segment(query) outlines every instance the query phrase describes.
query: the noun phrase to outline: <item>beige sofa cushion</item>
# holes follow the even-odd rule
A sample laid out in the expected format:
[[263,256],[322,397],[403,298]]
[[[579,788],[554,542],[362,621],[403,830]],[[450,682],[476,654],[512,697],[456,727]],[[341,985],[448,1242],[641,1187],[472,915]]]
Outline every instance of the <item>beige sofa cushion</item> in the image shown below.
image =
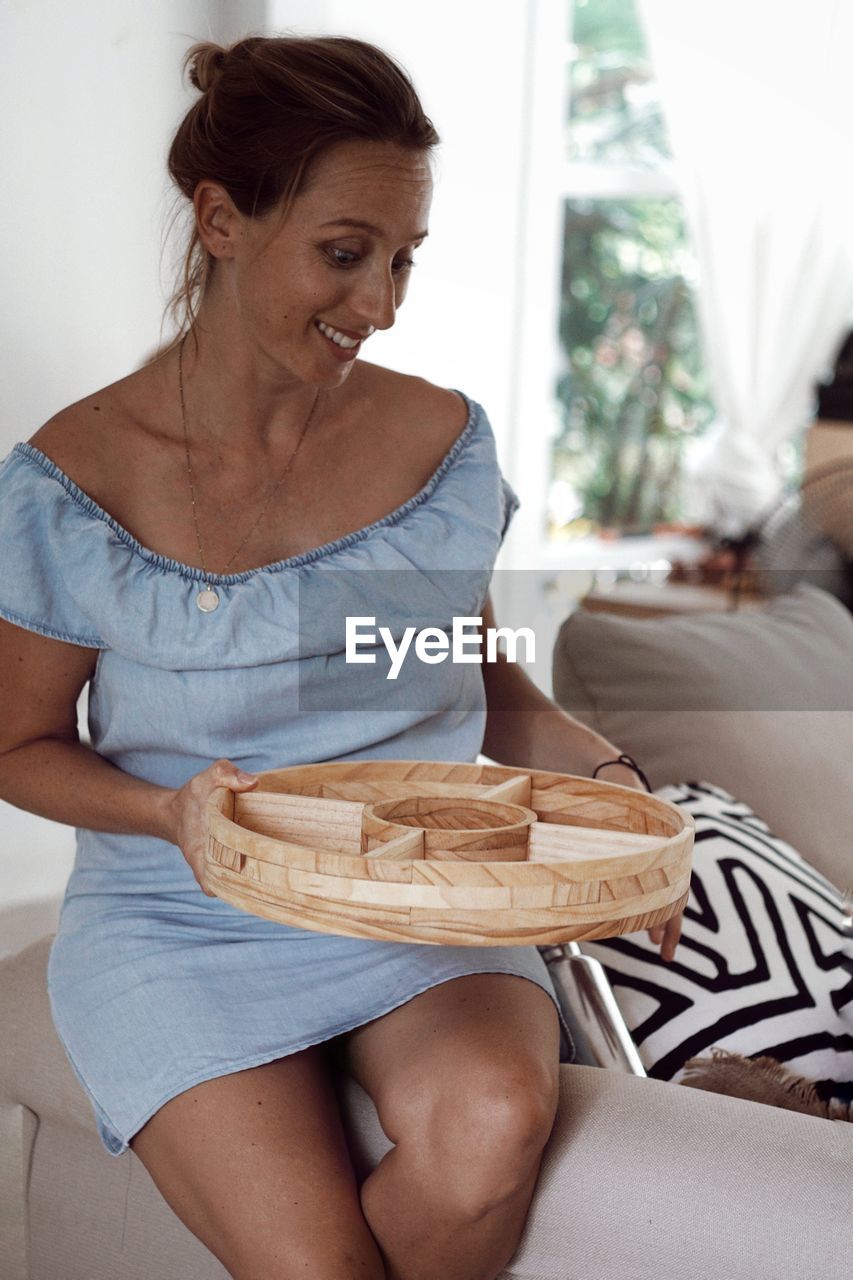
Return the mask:
[[[560,1104],[520,1246],[498,1280],[654,1280],[674,1276],[697,1280],[836,1279],[848,1264],[849,1171],[853,1160],[853,1127],[593,1067],[563,1065],[560,1069]],[[0,1276],[4,1280],[225,1280],[224,1269],[172,1214],[132,1149],[119,1157],[108,1155],[97,1137],[90,1107],[51,1025],[45,977],[50,938],[0,962]],[[370,1098],[349,1075],[336,1076],[348,1141],[355,1166],[366,1174],[390,1148]]]
[[703,779],[738,796],[842,890],[853,882],[853,617],[834,597],[814,586],[803,585],[756,611],[637,620],[579,609],[563,623],[554,649],[553,694],[559,703],[637,759],[655,786]]

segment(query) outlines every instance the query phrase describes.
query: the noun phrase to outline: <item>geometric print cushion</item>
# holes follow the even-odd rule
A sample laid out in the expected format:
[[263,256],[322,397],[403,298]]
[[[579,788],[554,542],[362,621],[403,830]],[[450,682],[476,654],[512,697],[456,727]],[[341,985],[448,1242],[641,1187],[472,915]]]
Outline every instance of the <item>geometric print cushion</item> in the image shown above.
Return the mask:
[[745,805],[706,782],[661,787],[655,794],[690,812],[696,824],[691,886],[675,960],[666,964],[645,932],[580,944],[583,953],[601,960],[648,1076],[678,1082],[688,1059],[711,1056],[712,1046],[748,1057],[769,1057],[814,1083],[819,1098],[853,1102],[853,939],[845,929],[842,894],[789,845],[772,835],[765,824]]

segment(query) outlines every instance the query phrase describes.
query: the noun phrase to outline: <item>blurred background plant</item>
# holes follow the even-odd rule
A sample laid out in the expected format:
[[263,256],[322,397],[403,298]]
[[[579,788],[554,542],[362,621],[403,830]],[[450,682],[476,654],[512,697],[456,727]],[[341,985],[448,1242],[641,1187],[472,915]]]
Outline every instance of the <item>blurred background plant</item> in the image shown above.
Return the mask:
[[692,295],[696,271],[686,232],[653,75],[633,0],[574,0],[567,60],[566,186],[560,342],[565,364],[557,385],[561,423],[552,445],[552,478],[549,493],[549,537],[554,540],[605,532],[635,535],[680,518],[680,467],[688,441],[698,438],[713,416]]

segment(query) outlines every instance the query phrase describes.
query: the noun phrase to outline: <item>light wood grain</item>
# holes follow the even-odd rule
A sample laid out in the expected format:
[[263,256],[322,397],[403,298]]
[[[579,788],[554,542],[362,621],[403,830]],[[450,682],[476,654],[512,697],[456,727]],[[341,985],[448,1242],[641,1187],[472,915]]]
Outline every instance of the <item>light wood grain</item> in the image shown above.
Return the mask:
[[209,839],[203,877],[208,888],[233,905],[284,924],[356,937],[452,945],[529,945],[607,936],[653,927],[680,911],[688,893],[694,826],[688,813],[640,791],[569,775],[452,762],[372,761],[302,766],[262,773],[258,790],[238,796],[225,789],[214,793],[208,809]]

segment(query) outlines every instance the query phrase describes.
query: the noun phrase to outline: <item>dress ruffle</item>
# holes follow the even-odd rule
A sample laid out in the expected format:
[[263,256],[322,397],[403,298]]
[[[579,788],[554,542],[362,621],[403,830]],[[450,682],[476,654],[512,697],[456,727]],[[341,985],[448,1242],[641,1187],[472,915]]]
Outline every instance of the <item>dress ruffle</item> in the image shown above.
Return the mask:
[[399,575],[405,573],[406,625],[438,625],[450,606],[475,611],[482,604],[496,553],[518,500],[497,467],[493,434],[482,407],[468,399],[468,423],[424,488],[381,520],[308,552],[241,573],[207,576],[220,596],[221,606],[211,615],[200,612],[195,599],[204,579],[202,571],[146,549],[34,445],[19,442],[0,468],[0,537],[10,568],[0,583],[0,616],[20,626],[69,643],[115,651],[134,663],[174,670],[219,670],[337,654],[341,648],[340,618],[384,613],[390,626],[399,612]]

